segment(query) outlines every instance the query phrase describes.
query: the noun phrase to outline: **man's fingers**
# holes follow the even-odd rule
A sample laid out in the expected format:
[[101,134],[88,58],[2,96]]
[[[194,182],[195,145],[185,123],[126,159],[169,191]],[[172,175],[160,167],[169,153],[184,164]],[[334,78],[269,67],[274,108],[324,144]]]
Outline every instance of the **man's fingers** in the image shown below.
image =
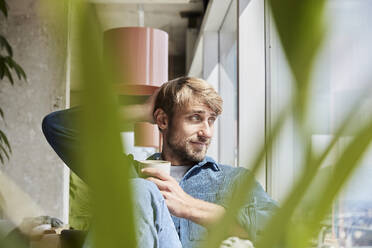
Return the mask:
[[164,198],[164,199],[168,201],[169,197],[170,199],[172,194],[170,192],[162,190],[163,191],[160,191]]
[[168,199],[167,198],[168,195],[166,194],[170,192],[162,190],[159,192],[163,195],[164,199]]
[[152,177],[149,177],[145,179],[148,180],[156,184],[158,188],[161,191],[165,191],[163,190],[169,191],[169,188],[166,182],[161,180],[157,178]]
[[155,102],[158,94],[160,90],[160,88],[157,88],[154,93],[149,97],[145,103],[145,104],[150,111],[151,118],[149,115],[149,119],[148,121],[153,124],[157,123],[156,122],[154,118],[153,114],[155,110]]
[[162,180],[166,181],[170,181],[174,180],[174,178],[162,171],[158,169],[154,168],[143,168],[140,172],[148,176],[156,177]]

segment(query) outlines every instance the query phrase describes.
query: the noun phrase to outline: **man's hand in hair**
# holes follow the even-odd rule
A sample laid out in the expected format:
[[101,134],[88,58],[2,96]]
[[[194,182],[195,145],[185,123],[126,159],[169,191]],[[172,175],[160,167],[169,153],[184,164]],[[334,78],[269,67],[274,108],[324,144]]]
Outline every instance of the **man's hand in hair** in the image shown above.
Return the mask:
[[155,122],[154,121],[153,114],[155,102],[159,91],[159,89],[157,89],[143,104],[139,104],[122,106],[120,108],[120,115],[122,119],[123,122],[149,122],[154,124]]

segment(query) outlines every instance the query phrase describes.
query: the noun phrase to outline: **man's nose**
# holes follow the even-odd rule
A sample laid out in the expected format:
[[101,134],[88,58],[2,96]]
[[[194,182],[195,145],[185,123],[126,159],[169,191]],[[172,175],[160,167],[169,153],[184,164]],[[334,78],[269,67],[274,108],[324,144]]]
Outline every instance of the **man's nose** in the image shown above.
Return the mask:
[[212,138],[213,132],[213,127],[210,126],[208,122],[203,122],[202,126],[199,131],[199,135],[209,139]]

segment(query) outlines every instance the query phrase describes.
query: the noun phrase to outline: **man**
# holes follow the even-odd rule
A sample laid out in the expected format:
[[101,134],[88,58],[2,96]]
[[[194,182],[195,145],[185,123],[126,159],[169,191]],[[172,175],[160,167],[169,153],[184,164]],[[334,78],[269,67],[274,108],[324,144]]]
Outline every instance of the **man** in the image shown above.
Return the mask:
[[[141,179],[132,179],[134,190],[143,197],[136,197],[140,207],[137,219],[142,231],[138,238],[141,247],[182,247],[193,247],[203,240],[207,228],[217,222],[225,212],[229,198],[233,196],[234,189],[244,177],[249,172],[243,168],[218,164],[212,158],[205,156],[213,135],[215,121],[222,111],[222,99],[211,86],[201,79],[186,77],[182,77],[163,84],[161,88],[143,104],[123,107],[121,115],[125,121],[147,121],[157,124],[163,138],[162,154],[156,153],[148,159],[160,159],[170,161],[172,165],[171,176],[153,168],[143,169],[142,173],[148,176],[147,180]],[[50,144],[69,167],[79,174],[80,170],[73,158],[78,151],[79,146],[74,136],[76,132],[71,124],[79,112],[77,108],[53,113],[47,116],[43,122],[43,130]],[[256,181],[253,190],[246,198],[246,202],[240,211],[237,220],[236,226],[230,234],[254,240],[262,229],[265,223],[277,206]]]

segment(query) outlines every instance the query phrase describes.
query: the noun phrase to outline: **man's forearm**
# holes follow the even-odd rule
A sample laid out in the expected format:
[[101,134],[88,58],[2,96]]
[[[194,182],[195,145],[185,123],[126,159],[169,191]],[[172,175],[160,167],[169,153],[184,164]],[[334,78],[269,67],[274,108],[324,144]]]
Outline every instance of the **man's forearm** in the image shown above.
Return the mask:
[[225,212],[225,208],[219,205],[208,202],[198,199],[194,199],[192,203],[190,203],[187,216],[186,218],[198,224],[202,225],[206,227],[210,226],[214,224],[223,216]]
[[119,109],[119,116],[121,117],[121,121],[124,122],[153,122],[152,117],[152,111],[148,106],[137,104],[139,105],[131,105],[121,106]]
[[[219,205],[201,200],[195,199],[190,205],[188,216],[186,218],[200,225],[204,226],[208,228],[213,226],[215,224],[222,218],[226,211],[225,208]],[[238,223],[234,223],[228,232],[228,236],[236,236],[242,238],[249,239],[249,235]]]
[[129,105],[120,106],[119,113],[122,122],[147,122],[154,123],[153,114],[155,103],[155,101],[159,91],[159,89],[157,89],[145,102],[141,104]]

